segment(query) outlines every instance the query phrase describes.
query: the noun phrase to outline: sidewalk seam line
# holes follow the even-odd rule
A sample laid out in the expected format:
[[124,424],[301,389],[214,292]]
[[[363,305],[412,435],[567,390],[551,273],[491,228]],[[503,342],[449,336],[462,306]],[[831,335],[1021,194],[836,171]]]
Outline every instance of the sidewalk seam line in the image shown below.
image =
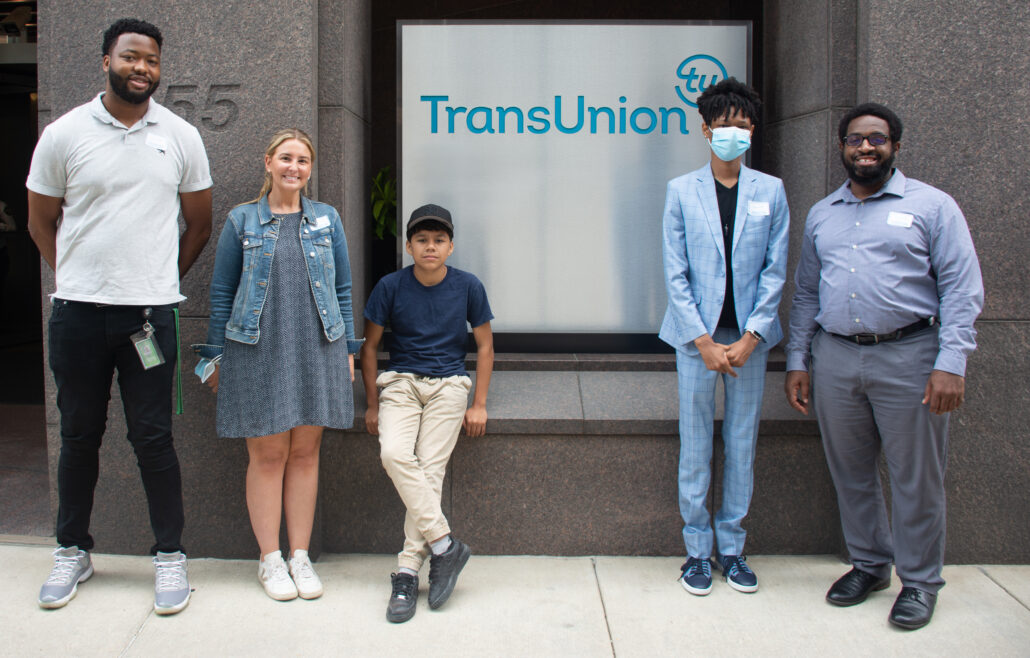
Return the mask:
[[119,658],[123,658],[128,655],[128,653],[135,642],[140,636],[147,623],[154,614],[151,609],[146,615],[143,620],[138,626],[124,649],[119,654]]
[[995,578],[982,566],[977,566],[977,569],[990,580],[1012,598],[1021,606],[1029,611],[1030,611],[1030,605],[1024,602],[1016,595]]
[[602,608],[603,615],[611,649],[611,655],[615,658],[616,654],[612,633],[608,618],[606,606],[602,589],[600,583],[597,571],[597,557],[590,557],[595,578],[595,582]]

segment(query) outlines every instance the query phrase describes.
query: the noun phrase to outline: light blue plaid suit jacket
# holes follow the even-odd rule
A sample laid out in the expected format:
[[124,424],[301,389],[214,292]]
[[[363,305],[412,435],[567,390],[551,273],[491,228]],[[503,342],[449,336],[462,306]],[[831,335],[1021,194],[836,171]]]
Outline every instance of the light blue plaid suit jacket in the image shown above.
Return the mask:
[[[702,168],[668,182],[663,221],[663,255],[668,304],[659,337],[677,349],[692,354],[699,353],[691,341],[705,334],[714,334],[725,298],[726,274],[723,238],[714,178],[709,164]],[[783,182],[779,179],[742,165],[738,185],[738,196],[731,252],[735,308],[741,331],[754,330],[765,339],[757,349],[768,350],[784,338],[778,312],[786,270],[788,242],[789,212]]]

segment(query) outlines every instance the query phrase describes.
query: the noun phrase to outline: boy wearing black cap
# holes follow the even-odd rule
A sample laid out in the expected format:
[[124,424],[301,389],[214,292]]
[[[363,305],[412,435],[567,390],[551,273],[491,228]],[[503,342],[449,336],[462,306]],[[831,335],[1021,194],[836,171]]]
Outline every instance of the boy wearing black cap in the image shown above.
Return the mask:
[[[441,509],[442,484],[449,459],[461,429],[474,438],[485,434],[487,393],[493,364],[492,315],[484,287],[476,276],[445,264],[453,249],[453,223],[448,210],[430,203],[413,211],[407,226],[406,250],[413,258],[414,264],[384,277],[376,284],[365,307],[365,341],[359,354],[367,401],[366,424],[368,433],[379,435],[382,462],[406,507],[404,549],[398,556],[398,572],[392,575],[392,592],[387,611],[387,620],[397,623],[407,621],[415,614],[419,570],[430,551],[429,604],[433,610],[443,605],[452,593],[459,574],[471,554],[468,546],[450,534],[449,524]],[[472,382],[464,368],[469,324],[477,345],[476,384],[471,407],[467,404]],[[392,329],[386,345],[390,356],[386,371],[378,375],[377,350],[387,325]]]

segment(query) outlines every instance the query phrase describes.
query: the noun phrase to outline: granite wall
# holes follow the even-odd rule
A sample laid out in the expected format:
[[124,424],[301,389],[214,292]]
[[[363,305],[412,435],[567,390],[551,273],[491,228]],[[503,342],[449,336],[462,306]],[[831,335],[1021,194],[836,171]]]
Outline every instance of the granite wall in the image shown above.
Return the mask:
[[966,402],[951,418],[948,488],[949,504],[948,562],[1030,562],[1030,527],[1026,514],[1030,499],[1030,412],[1024,401],[1030,397],[1030,380],[1026,377],[1030,351],[1030,312],[1024,307],[1030,274],[1024,259],[1030,240],[1021,225],[1025,207],[1030,207],[1030,174],[1022,148],[1030,123],[1024,108],[1030,105],[1030,61],[1026,48],[1026,28],[1030,23],[1030,3],[1001,0],[914,2],[883,0],[770,0],[766,2],[767,144],[771,172],[784,178],[793,215],[790,272],[794,270],[807,208],[846,179],[836,148],[836,124],[844,111],[858,102],[877,101],[894,108],[905,124],[898,164],[905,174],[948,191],[964,209],[979,256],[986,290],[986,306],[977,324],[979,348],[968,363]]

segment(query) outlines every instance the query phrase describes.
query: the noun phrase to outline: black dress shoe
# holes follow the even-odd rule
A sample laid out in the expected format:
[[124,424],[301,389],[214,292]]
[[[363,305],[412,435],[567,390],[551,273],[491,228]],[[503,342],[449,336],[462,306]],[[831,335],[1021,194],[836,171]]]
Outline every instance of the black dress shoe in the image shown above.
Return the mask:
[[827,592],[826,599],[829,603],[840,606],[850,606],[860,603],[866,599],[870,592],[882,590],[890,586],[890,578],[880,579],[873,575],[855,568],[836,581]]
[[889,621],[893,624],[904,629],[913,630],[923,627],[929,623],[933,614],[937,597],[935,594],[913,587],[903,587],[896,600],[889,615]]

